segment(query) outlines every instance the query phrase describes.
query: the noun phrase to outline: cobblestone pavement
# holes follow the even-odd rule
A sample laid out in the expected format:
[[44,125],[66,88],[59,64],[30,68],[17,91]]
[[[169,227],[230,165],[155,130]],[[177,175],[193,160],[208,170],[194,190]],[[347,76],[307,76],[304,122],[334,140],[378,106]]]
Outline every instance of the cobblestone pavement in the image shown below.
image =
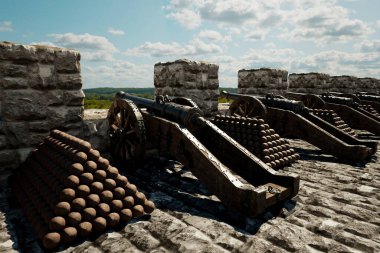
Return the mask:
[[[157,158],[148,161],[144,166],[127,177],[146,193],[156,204],[158,208],[152,214],[133,221],[124,227],[85,241],[79,242],[74,246],[59,251],[66,252],[380,252],[380,165],[375,156],[369,163],[352,165],[341,163],[330,156],[321,154],[316,148],[300,140],[291,140],[291,144],[302,153],[302,161],[284,169],[285,173],[291,172],[299,174],[301,178],[300,191],[295,198],[269,210],[264,214],[252,220],[233,211],[227,210],[216,197],[210,194],[191,173],[175,162]],[[36,240],[31,229],[25,219],[12,201],[8,201],[9,192],[8,188],[2,188],[0,194],[0,252],[22,251],[27,252],[43,252]],[[376,154],[379,158],[380,151]]]

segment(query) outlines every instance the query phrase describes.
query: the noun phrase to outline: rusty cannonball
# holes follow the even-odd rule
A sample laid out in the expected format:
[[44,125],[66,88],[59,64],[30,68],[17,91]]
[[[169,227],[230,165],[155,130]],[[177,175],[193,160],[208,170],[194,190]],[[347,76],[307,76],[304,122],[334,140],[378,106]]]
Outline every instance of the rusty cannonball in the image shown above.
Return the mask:
[[77,152],[75,153],[71,156],[74,161],[77,162],[81,163],[85,163],[87,159],[87,155],[83,152]]
[[71,206],[74,211],[80,211],[84,209],[86,205],[86,202],[84,198],[75,198],[72,202]]
[[95,209],[96,208],[89,207],[84,209],[83,210],[82,212],[83,220],[88,221],[93,221],[91,220],[95,219],[97,213]]
[[135,202],[133,197],[131,196],[128,196],[124,197],[122,201],[125,208],[132,208],[132,206],[133,206]]
[[124,222],[129,222],[132,218],[132,211],[130,209],[126,208],[124,209],[122,209],[119,214],[120,216],[120,220]]
[[116,179],[119,174],[119,172],[117,168],[110,166],[106,169],[106,170],[108,177],[113,178],[111,179]]
[[134,195],[137,191],[137,189],[136,185],[129,183],[128,183],[125,188],[126,194],[129,195]]
[[94,173],[94,179],[100,182],[104,181],[107,177],[107,175],[106,171],[98,169],[98,171],[97,169]]
[[78,177],[74,175],[71,175],[66,178],[65,183],[64,183],[67,188],[72,188],[74,189],[79,185],[80,181]]
[[84,221],[86,222],[82,222],[78,225],[77,229],[78,231],[78,235],[82,237],[85,237],[89,235],[92,231],[92,224],[90,222]]
[[59,233],[55,232],[51,232],[51,233],[46,234],[44,238],[43,239],[43,245],[46,249],[51,250],[57,248],[61,240],[61,235]]
[[156,208],[154,203],[151,201],[146,199],[143,205],[144,209],[145,212],[149,214],[153,212],[155,208]]
[[60,199],[63,201],[71,202],[75,197],[75,191],[73,189],[69,188],[66,188],[62,190],[60,194]]
[[74,226],[76,226],[80,223],[82,219],[82,215],[78,212],[71,212],[67,215],[66,220],[68,224],[68,225],[76,227]]
[[70,203],[66,202],[60,202],[55,206],[54,213],[55,215],[60,216],[65,216],[70,212],[71,208]]
[[86,201],[88,206],[90,207],[94,207],[94,208],[98,206],[100,202],[100,199],[99,195],[95,194],[91,194],[87,196]]
[[110,204],[109,204],[112,211],[116,212],[120,211],[123,207],[123,202],[121,200],[115,199],[111,201]]
[[75,164],[71,164],[68,168],[68,172],[77,176],[81,175],[82,172],[83,174],[84,169],[82,165],[83,164],[77,163],[73,163]]
[[96,182],[94,182],[90,185],[90,189],[92,193],[100,194],[103,191],[103,187],[104,188],[102,183],[100,182],[94,181]]
[[107,214],[107,225],[111,228],[112,228],[118,225],[120,221],[120,215],[118,213],[114,212]]
[[113,189],[113,192],[114,198],[119,199],[123,199],[125,195],[125,190],[121,187],[115,187],[117,188]]
[[76,191],[76,193],[77,197],[84,198],[90,194],[90,189],[87,185],[81,184],[83,185],[79,185]]
[[134,207],[133,205],[132,211],[133,217],[139,217],[143,215],[144,213],[144,209],[142,205],[135,205]]
[[109,161],[106,159],[102,157],[100,157],[97,162],[97,163],[99,167],[99,169],[101,169],[106,170],[109,166]]
[[93,174],[88,172],[86,172],[80,175],[80,180],[82,184],[89,185],[93,182],[94,178]]
[[101,217],[106,217],[106,216],[110,211],[110,206],[108,204],[104,203],[100,203],[98,206],[97,211],[98,215],[103,216]]
[[116,178],[115,180],[117,184],[117,186],[121,187],[125,187],[128,183],[128,181],[127,177],[123,176],[124,175],[119,174]]
[[52,218],[49,223],[49,229],[52,231],[58,231],[63,229],[66,225],[66,221],[63,217],[59,216],[55,216],[57,217]]
[[97,164],[93,161],[87,161],[84,166],[85,171],[90,173],[94,173],[97,169]]
[[105,218],[101,217],[97,217],[97,218],[93,220],[92,225],[93,223],[93,230],[96,232],[101,232],[105,230],[107,226],[107,222]]
[[90,149],[88,153],[87,152],[88,156],[88,159],[93,161],[97,161],[98,160],[100,156],[100,152],[99,151],[94,149]]
[[106,191],[102,191],[99,196],[102,202],[107,203],[111,202],[113,198],[113,193],[109,190],[104,190]]
[[136,204],[140,204],[141,205],[145,202],[146,198],[144,193],[137,191],[134,196],[135,202]]
[[108,190],[112,190],[116,187],[116,183],[115,180],[111,179],[112,178],[109,178],[105,179],[103,183],[104,187],[104,189]]
[[74,227],[65,227],[61,233],[63,243],[68,244],[75,240],[75,239],[77,236],[77,229]]

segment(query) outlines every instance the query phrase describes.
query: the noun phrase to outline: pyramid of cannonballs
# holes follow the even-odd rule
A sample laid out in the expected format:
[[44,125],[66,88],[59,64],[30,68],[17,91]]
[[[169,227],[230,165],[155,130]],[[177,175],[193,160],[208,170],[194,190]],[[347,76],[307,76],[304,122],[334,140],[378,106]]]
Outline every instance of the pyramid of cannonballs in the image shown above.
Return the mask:
[[232,116],[217,115],[212,122],[222,130],[260,159],[273,169],[279,169],[291,164],[300,158],[298,154],[290,147],[288,142],[277,134],[274,129],[271,129],[268,124],[267,125],[263,119],[258,119],[253,117],[247,118],[246,117]]
[[99,233],[123,223],[130,221],[132,217],[138,217],[146,213],[151,213],[155,208],[154,203],[146,199],[145,195],[137,190],[136,186],[130,183],[127,178],[119,173],[117,168],[110,166],[109,161],[101,157],[99,151],[92,149],[90,143],[54,129],[49,136],[45,138],[37,150],[33,151],[14,176],[12,180],[12,189],[36,232],[38,238],[42,240],[43,246],[48,249],[53,249],[62,244],[69,244],[78,238],[84,238],[90,235]]
[[309,109],[311,113],[320,118],[335,126],[337,128],[344,132],[353,136],[355,135],[355,134],[354,130],[347,125],[333,110],[321,109]]

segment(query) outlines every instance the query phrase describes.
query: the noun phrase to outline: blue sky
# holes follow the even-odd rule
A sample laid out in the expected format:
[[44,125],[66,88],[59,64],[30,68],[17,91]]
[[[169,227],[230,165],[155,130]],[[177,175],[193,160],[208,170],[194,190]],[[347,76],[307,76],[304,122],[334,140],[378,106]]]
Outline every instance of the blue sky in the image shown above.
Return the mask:
[[219,74],[220,86],[229,87],[237,87],[237,70],[264,67],[287,69],[290,73],[319,72],[335,75],[349,75],[380,78],[380,3],[376,0],[239,0],[145,0],[64,0],[2,0],[0,11],[0,39],[25,44],[44,44],[72,48],[80,51],[82,56],[81,65],[84,88],[97,87],[153,87],[153,67],[155,63],[185,58],[192,60],[201,60],[219,64]]

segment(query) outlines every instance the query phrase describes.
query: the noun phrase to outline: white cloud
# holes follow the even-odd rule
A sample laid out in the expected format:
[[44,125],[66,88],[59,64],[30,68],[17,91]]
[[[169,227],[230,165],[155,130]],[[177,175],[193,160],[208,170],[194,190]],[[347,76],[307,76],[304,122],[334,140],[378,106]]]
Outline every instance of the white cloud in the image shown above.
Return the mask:
[[201,19],[198,13],[188,9],[184,9],[179,11],[173,12],[166,16],[166,17],[174,19],[180,23],[183,26],[188,29],[193,29],[199,27],[201,24]]
[[213,54],[222,52],[222,48],[217,45],[212,43],[207,43],[197,38],[196,38],[185,44],[180,44],[176,42],[167,43],[157,42],[146,42],[138,47],[127,50],[126,55],[149,55],[154,57],[177,56],[177,57],[190,56],[209,54]]
[[113,53],[118,51],[116,47],[105,37],[88,34],[89,33],[81,34],[66,33],[64,34],[51,34],[48,36],[54,38],[53,44],[60,46],[71,48],[79,50],[84,60],[95,61],[109,61],[113,59]]
[[211,41],[219,41],[224,42],[229,41],[231,40],[231,36],[229,35],[224,36],[218,32],[213,30],[203,30],[198,34],[199,38],[207,39]]
[[376,23],[376,27],[379,28],[380,28],[380,21],[379,19]]
[[371,40],[365,40],[360,43],[358,47],[362,52],[376,52],[380,53],[380,40],[375,40],[369,41]]
[[8,32],[13,31],[12,22],[10,21],[4,21],[0,23],[0,32]]
[[107,32],[113,35],[124,35],[125,33],[123,30],[117,29],[111,27],[109,28],[108,28]]

